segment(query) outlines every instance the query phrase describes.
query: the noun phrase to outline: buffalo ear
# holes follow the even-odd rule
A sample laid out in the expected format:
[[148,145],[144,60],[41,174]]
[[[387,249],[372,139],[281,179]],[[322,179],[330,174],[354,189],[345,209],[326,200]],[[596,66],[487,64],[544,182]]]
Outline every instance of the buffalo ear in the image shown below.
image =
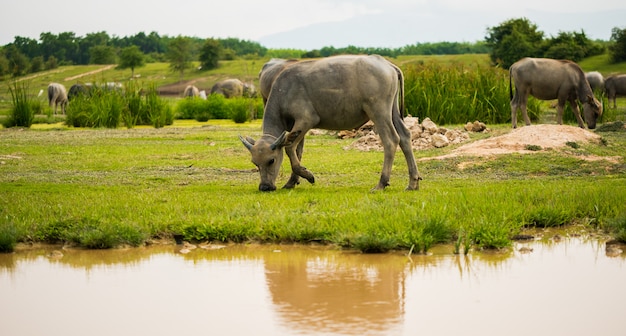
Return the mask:
[[255,141],[255,140],[249,137],[245,137],[245,138],[240,135],[239,134],[239,138],[246,148],[250,151],[254,145]]

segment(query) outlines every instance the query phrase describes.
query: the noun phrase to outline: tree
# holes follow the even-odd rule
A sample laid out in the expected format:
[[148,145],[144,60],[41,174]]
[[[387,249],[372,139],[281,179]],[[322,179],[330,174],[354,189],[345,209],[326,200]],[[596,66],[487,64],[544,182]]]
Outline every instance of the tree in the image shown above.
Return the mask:
[[145,65],[145,59],[144,55],[141,51],[138,46],[133,45],[125,48],[121,50],[119,57],[120,61],[117,68],[122,69],[131,68],[131,78],[134,78],[134,70],[136,67],[140,67]]
[[209,70],[214,69],[218,67],[218,63],[221,51],[221,46],[219,41],[214,39],[207,39],[201,48],[200,53],[199,60],[201,63],[202,70]]
[[30,69],[30,63],[28,58],[14,45],[10,44],[5,49],[5,55],[8,61],[9,65],[9,73],[15,77],[20,76],[27,74]]
[[544,35],[543,32],[537,30],[537,26],[524,17],[519,19],[513,19],[506,21],[495,27],[488,28],[488,34],[485,38],[487,46],[491,48],[490,57],[493,63],[507,69],[515,62],[524,57],[541,57],[541,47]]
[[116,63],[116,57],[115,48],[110,46],[101,45],[97,45],[89,48],[90,60],[89,64],[112,64]]
[[626,61],[626,29],[621,29],[616,27],[612,29],[612,33],[611,40],[612,44],[608,47],[611,60],[611,62],[616,63]]
[[184,77],[184,71],[192,67],[192,56],[193,52],[191,40],[190,38],[179,35],[179,36],[171,40],[168,45],[167,56],[170,63],[170,69],[179,72],[181,81]]

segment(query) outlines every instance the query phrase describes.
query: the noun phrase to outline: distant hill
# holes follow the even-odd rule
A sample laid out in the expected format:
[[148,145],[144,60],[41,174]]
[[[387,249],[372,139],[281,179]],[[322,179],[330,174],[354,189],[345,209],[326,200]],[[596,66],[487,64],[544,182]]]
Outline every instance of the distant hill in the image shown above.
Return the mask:
[[[487,28],[496,26],[509,19],[525,17],[538,26],[538,29],[544,32],[546,37],[558,35],[559,31],[570,32],[584,30],[587,36],[592,39],[609,40],[614,27],[626,28],[626,10],[569,14],[530,11],[502,18],[494,13],[452,11],[415,13],[384,13],[359,16],[345,21],[316,24],[259,38],[259,43],[268,48],[288,48],[310,50],[330,46],[338,48],[350,46],[367,47],[396,48],[423,42],[471,42],[482,41],[486,35]],[[591,2],[589,8],[594,8]]]

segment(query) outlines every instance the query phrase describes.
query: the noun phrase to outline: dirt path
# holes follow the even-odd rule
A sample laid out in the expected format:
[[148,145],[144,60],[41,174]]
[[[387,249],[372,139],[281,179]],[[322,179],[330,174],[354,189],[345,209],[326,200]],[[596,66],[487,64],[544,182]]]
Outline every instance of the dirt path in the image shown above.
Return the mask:
[[64,81],[70,81],[75,80],[82,77],[91,75],[99,73],[113,68],[117,65],[114,64],[111,64],[95,70],[77,75],[65,78]]

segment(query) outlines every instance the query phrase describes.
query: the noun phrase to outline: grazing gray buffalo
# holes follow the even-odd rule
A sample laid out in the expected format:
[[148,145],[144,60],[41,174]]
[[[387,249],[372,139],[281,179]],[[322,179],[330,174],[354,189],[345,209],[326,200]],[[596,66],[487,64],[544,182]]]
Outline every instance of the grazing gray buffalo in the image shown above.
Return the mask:
[[613,102],[613,107],[616,108],[616,96],[626,96],[626,75],[622,74],[623,75],[617,75],[609,76],[605,81],[605,89],[608,97],[609,105],[610,106],[611,99]]
[[48,92],[48,99],[50,108],[54,103],[54,114],[58,113],[57,112],[57,106],[60,105],[62,110],[62,113],[65,114],[66,107],[68,103],[68,98],[67,94],[66,89],[62,84],[58,83],[50,83],[47,88]]
[[89,94],[90,92],[91,86],[86,85],[77,83],[78,84],[73,84],[70,88],[68,92],[68,101],[70,101],[79,96],[85,96]]
[[[521,109],[526,126],[531,124],[527,112],[526,105],[529,94],[540,100],[548,100],[557,99],[557,123],[562,125],[562,119],[565,102],[569,103],[576,116],[579,127],[584,128],[577,102],[583,103],[583,111],[585,120],[589,129],[595,129],[597,117],[602,114],[602,104],[594,97],[593,92],[580,67],[575,62],[542,58],[524,58],[510,66],[510,79],[511,115],[513,128],[517,127],[517,109]],[[511,82],[515,83],[515,96],[513,92]]]
[[277,76],[287,67],[297,62],[297,60],[293,59],[278,59],[274,58],[264,64],[259,74],[259,81],[260,91],[263,101],[264,105],[267,103],[268,97],[273,83]]
[[420,177],[413,153],[410,133],[402,119],[404,108],[404,77],[399,68],[378,55],[364,56],[343,55],[315,60],[302,61],[285,68],[275,79],[265,108],[262,127],[263,135],[256,141],[249,137],[239,137],[243,144],[251,153],[252,161],[259,169],[261,181],[259,187],[259,191],[272,191],[276,189],[275,184],[283,159],[283,147],[290,161],[292,172],[290,178],[283,188],[295,188],[301,176],[311,183],[315,181],[314,175],[301,165],[305,136],[310,129],[315,128],[334,130],[344,130],[358,128],[369,120],[374,122],[384,148],[384,161],[381,176],[374,190],[383,190],[389,183],[395,153],[399,144],[404,154],[409,169],[409,179],[408,190],[418,190]]
[[211,89],[211,94],[222,94],[225,98],[237,97],[241,97],[243,94],[244,85],[242,81],[238,79],[227,79],[216,83]]
[[198,97],[200,96],[200,92],[198,88],[192,85],[188,85],[184,90],[183,95],[183,97]]
[[242,93],[243,97],[251,98],[255,98],[257,95],[257,90],[254,84],[252,83],[243,83],[243,91]]
[[589,72],[585,73],[585,76],[590,86],[594,92],[599,92],[601,93],[604,89],[604,78],[601,73],[596,71],[591,71],[593,72]]

